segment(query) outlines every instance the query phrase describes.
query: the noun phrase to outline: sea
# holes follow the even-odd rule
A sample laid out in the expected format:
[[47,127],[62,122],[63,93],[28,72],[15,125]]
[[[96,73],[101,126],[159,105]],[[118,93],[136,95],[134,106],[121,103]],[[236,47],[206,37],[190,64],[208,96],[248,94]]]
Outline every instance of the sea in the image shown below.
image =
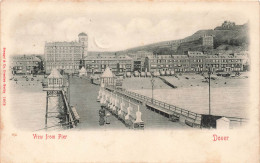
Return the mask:
[[[203,114],[209,114],[215,115],[219,115],[229,117],[234,117],[247,118],[247,113],[249,106],[249,97],[250,93],[247,87],[221,87],[219,88],[215,87],[211,88],[210,99],[211,97],[210,108],[209,105],[209,87],[185,87],[187,88],[167,89],[154,89],[154,99],[185,109],[196,113]],[[152,90],[142,89],[144,90],[130,90],[132,91],[152,98]]]

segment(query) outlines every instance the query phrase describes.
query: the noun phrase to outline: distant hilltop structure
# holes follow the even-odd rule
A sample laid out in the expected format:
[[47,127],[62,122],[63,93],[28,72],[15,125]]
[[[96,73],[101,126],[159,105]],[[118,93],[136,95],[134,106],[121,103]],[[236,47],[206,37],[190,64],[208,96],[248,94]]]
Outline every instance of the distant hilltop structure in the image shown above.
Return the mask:
[[230,21],[224,21],[224,22],[221,26],[222,28],[226,28],[229,29],[235,26],[235,23]]
[[182,39],[159,42],[146,45],[127,49],[122,52],[126,53],[130,53],[129,52],[133,53],[139,51],[146,51],[153,52],[159,55],[163,55],[169,53],[182,54],[186,51],[197,51],[210,52],[223,44],[229,45],[242,46],[243,43],[243,49],[246,50],[248,49],[248,23],[240,25],[236,25],[235,22],[229,21],[224,21],[221,26],[219,26],[213,29],[207,29],[199,30],[193,34]]
[[82,32],[82,33],[78,34],[78,41],[66,42],[46,42],[44,52],[45,62],[46,74],[50,73],[53,68],[57,69],[62,70],[67,73],[75,73],[79,71],[83,64],[83,59],[87,56],[88,48],[88,36],[87,34]]
[[238,30],[246,26],[246,28],[248,24],[247,23],[242,25],[236,25],[235,22],[229,21],[224,21],[221,26],[216,27],[214,30]]

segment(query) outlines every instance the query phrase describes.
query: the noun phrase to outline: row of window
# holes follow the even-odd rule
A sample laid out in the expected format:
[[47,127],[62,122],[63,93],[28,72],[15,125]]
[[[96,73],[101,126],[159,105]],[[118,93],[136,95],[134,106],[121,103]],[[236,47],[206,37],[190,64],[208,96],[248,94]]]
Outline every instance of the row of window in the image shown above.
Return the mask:
[[46,53],[44,54],[48,56],[46,57],[52,57],[56,56],[54,57],[60,56],[58,57],[70,56],[81,55],[82,52],[78,51],[77,52],[67,53],[68,52],[64,53],[63,52],[51,53]]
[[183,66],[184,67],[188,67],[188,64],[180,64],[166,65],[161,65],[151,64],[151,66],[152,68],[157,67],[179,67]]
[[119,60],[121,61],[115,60],[109,60],[105,61],[95,60],[88,61],[90,60],[84,62],[87,63],[108,63],[112,64],[123,63],[132,63],[132,61],[130,60]]
[[73,65],[71,64],[75,65],[79,65],[81,63],[77,62],[49,62],[45,65]]
[[60,69],[67,69],[70,70],[68,69],[73,70],[78,70],[79,68],[79,66],[60,66],[62,65],[58,66],[59,65],[55,66],[47,66],[47,70],[52,70],[53,68]]
[[[190,65],[186,64],[181,64],[165,65],[159,65],[151,64],[151,68],[156,68],[171,67],[187,67]],[[242,64],[221,64],[223,65],[215,64],[206,64],[205,66],[208,67],[208,66],[213,67],[242,67]],[[198,67],[203,68],[204,66],[203,64],[191,64],[190,68],[191,67]]]
[[[240,62],[243,60],[239,59],[206,59],[205,63],[206,62]],[[149,61],[152,63],[160,63],[175,62],[190,62],[187,60],[153,60],[153,59]],[[191,61],[194,62],[203,62],[203,59],[192,59],[194,60],[190,60]]]
[[174,62],[187,62],[190,60],[150,60],[151,63],[161,63]]
[[[190,70],[186,68],[178,68],[180,69],[176,68],[174,69],[161,69],[158,71],[162,71],[160,70],[165,71],[170,71],[174,70],[176,72],[181,72],[194,71],[195,72],[204,71],[204,69],[202,68],[191,68]],[[232,70],[236,71],[240,71],[243,69],[241,68],[230,68],[231,71],[234,71]],[[215,70],[224,70],[227,68],[215,68]]]
[[76,50],[80,49],[80,47],[70,46],[52,46],[50,47],[46,47],[45,46],[46,50],[59,49],[73,49],[71,50],[76,49],[78,49]]
[[219,59],[207,59],[206,63],[207,62],[241,62],[241,59],[221,59],[223,60]]
[[17,64],[15,65],[21,64],[19,65],[24,64],[28,64],[29,66],[29,64],[33,65],[31,64],[36,65],[38,65],[39,62],[35,61],[31,62],[12,62],[12,64]]

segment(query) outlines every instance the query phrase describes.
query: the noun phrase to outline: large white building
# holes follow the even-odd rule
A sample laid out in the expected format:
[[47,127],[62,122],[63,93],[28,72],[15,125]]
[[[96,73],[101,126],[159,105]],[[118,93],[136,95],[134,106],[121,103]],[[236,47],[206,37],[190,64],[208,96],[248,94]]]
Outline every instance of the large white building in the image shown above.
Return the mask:
[[53,68],[55,68],[59,70],[64,70],[64,72],[69,73],[76,73],[78,72],[83,61],[83,58],[87,56],[88,46],[88,38],[87,34],[81,32],[78,36],[79,41],[65,42],[46,42],[45,45],[44,53],[45,59],[45,69],[47,74],[49,74]]

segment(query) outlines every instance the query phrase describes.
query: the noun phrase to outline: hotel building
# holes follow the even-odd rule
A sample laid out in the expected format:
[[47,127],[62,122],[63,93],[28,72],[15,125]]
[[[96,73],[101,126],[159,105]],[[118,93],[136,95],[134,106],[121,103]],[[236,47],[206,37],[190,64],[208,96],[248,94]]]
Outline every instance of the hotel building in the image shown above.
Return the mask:
[[65,73],[77,73],[81,67],[83,63],[83,58],[87,56],[88,44],[88,38],[87,34],[81,32],[78,36],[79,41],[77,42],[46,42],[45,45],[44,53],[45,59],[45,70],[48,75],[51,71],[53,67],[59,70],[64,70]]

